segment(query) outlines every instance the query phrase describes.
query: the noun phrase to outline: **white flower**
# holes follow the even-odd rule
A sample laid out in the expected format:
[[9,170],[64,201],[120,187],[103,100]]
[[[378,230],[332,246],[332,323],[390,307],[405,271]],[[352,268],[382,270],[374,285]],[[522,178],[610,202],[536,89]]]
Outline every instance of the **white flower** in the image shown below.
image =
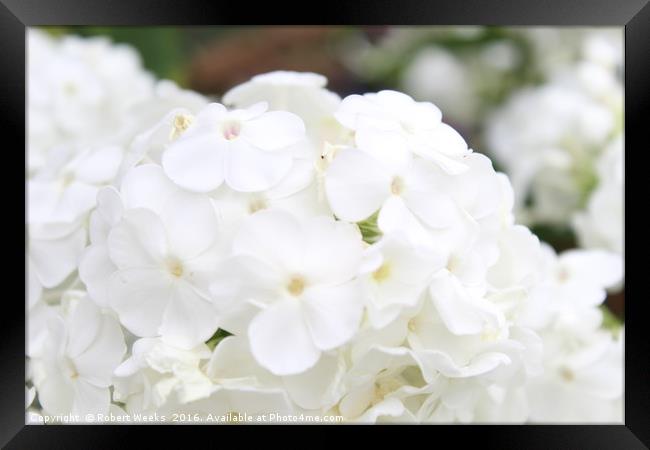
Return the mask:
[[70,149],[58,148],[59,152],[51,156],[52,160],[49,164],[48,170],[41,171],[39,175],[29,180],[27,188],[29,197],[28,223],[33,224],[68,224],[76,222],[80,219],[95,206],[95,199],[100,186],[110,183],[116,174],[121,161],[123,152],[121,148],[113,146],[109,146],[92,150],[88,150],[76,155]]
[[[607,294],[605,289],[613,287],[621,281],[623,274],[623,262],[620,255],[600,250],[568,250],[557,256],[551,247],[544,245],[544,266],[540,268],[544,279],[531,289],[529,301],[521,308],[519,322],[540,330],[554,322],[575,328],[590,328],[594,320],[600,323],[600,312],[595,308],[604,302]],[[593,320],[589,320],[589,316],[595,316]]]
[[47,414],[72,414],[83,415],[88,413],[105,414],[109,411],[110,399],[109,388],[111,384],[113,370],[118,366],[125,353],[124,339],[118,322],[112,317],[102,313],[88,298],[81,298],[77,304],[70,305],[69,312],[64,316],[57,316],[48,322],[49,334],[45,349],[40,357],[33,360],[34,368],[34,383],[37,389],[40,403]]
[[377,328],[383,327],[397,318],[404,308],[413,307],[419,299],[433,273],[443,265],[443,258],[433,253],[427,252],[414,246],[401,236],[389,235],[367,249],[365,256],[366,262],[362,270],[367,273],[363,278],[369,318],[373,326]]
[[544,335],[545,355],[545,370],[543,375],[530,381],[528,388],[531,422],[576,423],[620,423],[623,419],[623,408],[620,401],[623,394],[623,339],[621,334],[615,341],[608,332],[596,330],[588,337],[575,335],[569,330],[559,330]]
[[428,99],[441,107],[448,116],[465,123],[472,122],[475,118],[479,104],[479,98],[472,89],[473,83],[471,68],[451,52],[437,46],[429,46],[418,51],[414,58],[406,68],[401,83],[405,91],[417,98]]
[[585,210],[578,212],[574,218],[574,223],[581,245],[586,248],[603,248],[623,254],[624,241],[624,190],[623,161],[624,157],[622,137],[618,137],[601,156],[597,165],[599,180],[597,187],[591,195]]
[[322,216],[300,222],[287,213],[276,211],[261,211],[249,218],[242,226],[233,243],[234,260],[225,262],[234,273],[220,272],[211,288],[219,309],[226,313],[240,303],[251,301],[261,309],[239,330],[226,329],[237,334],[245,331],[249,337],[252,354],[262,366],[279,375],[297,374],[315,365],[323,352],[341,346],[351,338],[359,326],[363,305],[356,276],[360,267],[362,252],[361,236],[356,227]]
[[175,141],[170,145],[163,155],[162,162],[166,174],[181,187],[195,192],[206,192],[214,190],[225,181],[228,186],[238,191],[250,192],[267,189],[278,183],[290,171],[293,160],[293,152],[290,147],[304,137],[305,129],[302,120],[293,114],[281,111],[265,112],[267,107],[263,102],[246,109],[229,111],[223,105],[212,103],[202,110],[188,129]]
[[418,243],[429,243],[433,237],[426,231],[425,226],[440,229],[446,229],[464,220],[461,212],[449,196],[437,189],[436,176],[436,168],[427,162],[413,157],[393,140],[387,139],[379,140],[374,135],[371,142],[363,142],[359,149],[344,149],[339,151],[326,172],[325,191],[332,210],[338,218],[353,222],[364,220],[379,210],[377,223],[382,232],[402,231],[411,240]]
[[326,89],[327,79],[320,74],[305,72],[275,71],[254,76],[251,80],[235,87],[228,91],[223,97],[223,103],[240,108],[246,108],[263,101],[268,103],[270,110],[278,110],[287,111],[297,115],[306,123],[308,133],[319,148],[323,140],[331,140],[341,136],[341,127],[334,118],[333,114],[340,104],[341,100],[338,95]]
[[159,338],[143,338],[138,340],[133,344],[131,356],[115,369],[115,400],[126,404],[126,409],[128,413],[154,412],[168,401],[173,392],[182,404],[210,396],[212,383],[200,367],[200,363],[210,357],[210,350],[205,344],[201,344],[191,349],[182,349],[166,344]]
[[132,48],[125,45],[114,45],[105,38],[82,38],[71,35],[55,40],[39,30],[31,29],[28,34],[29,46],[29,94],[28,103],[29,125],[29,142],[28,163],[30,174],[35,173],[47,165],[46,160],[51,148],[60,145],[78,144],[82,148],[88,145],[108,144],[119,145],[126,144],[123,131],[129,127],[130,118],[127,112],[133,105],[150,98],[153,88],[153,78],[142,69],[139,55]]
[[[622,84],[612,74],[592,65],[579,65],[559,74],[552,80],[538,87],[525,89],[515,92],[501,108],[492,113],[487,122],[486,133],[487,148],[510,176],[517,196],[517,208],[520,215],[526,212],[529,222],[572,225],[568,219],[581,208],[590,195],[594,184],[600,178],[594,169],[595,163],[622,128]],[[523,208],[527,199],[532,200],[532,206]]]
[[160,167],[151,165],[135,167],[124,179],[120,190],[125,211],[108,220],[111,225],[105,242],[98,242],[87,251],[81,264],[84,281],[100,295],[97,300],[101,305],[105,301],[116,311],[122,324],[137,336],[146,337],[160,336],[170,344],[188,349],[208,339],[219,326],[207,293],[207,283],[219,258],[217,218],[209,198],[180,190],[164,176]]
[[366,142],[371,138],[375,142],[388,139],[400,149],[408,150],[439,165],[445,172],[456,174],[463,172],[466,168],[461,159],[471,152],[462,137],[449,125],[442,123],[442,113],[435,105],[425,102],[416,102],[408,95],[394,91],[379,91],[381,92],[362,95],[350,95],[343,100],[335,116],[344,126],[355,131],[355,141],[358,147],[364,147],[360,142]]

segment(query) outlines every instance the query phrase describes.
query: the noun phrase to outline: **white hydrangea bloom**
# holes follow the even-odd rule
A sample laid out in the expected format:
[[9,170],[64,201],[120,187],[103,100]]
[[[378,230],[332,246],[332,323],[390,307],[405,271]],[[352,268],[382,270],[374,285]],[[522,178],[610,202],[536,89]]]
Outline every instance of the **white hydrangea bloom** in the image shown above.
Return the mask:
[[[289,375],[302,372],[316,364],[322,352],[336,348],[346,343],[354,334],[359,325],[363,308],[359,284],[356,278],[361,264],[362,252],[361,235],[356,227],[324,216],[299,221],[287,213],[276,211],[262,211],[252,216],[244,223],[233,241],[233,259],[225,263],[229,269],[217,275],[211,286],[211,291],[217,303],[217,309],[228,315],[231,308],[237,310],[230,319],[238,324],[238,332],[247,333],[253,355],[262,366],[279,375]],[[238,316],[250,314],[249,308],[242,308],[240,303],[248,301],[261,310],[246,321]]]
[[[29,363],[27,408],[36,415],[102,413],[134,422],[170,421],[174,413],[220,421],[252,420],[260,414],[295,415],[303,421],[340,418],[348,422],[496,422],[614,420],[621,398],[620,342],[602,329],[600,307],[607,290],[624,276],[619,256],[600,250],[553,253],[513,217],[515,195],[507,177],[495,171],[489,158],[472,152],[457,132],[443,122],[439,108],[394,91],[341,98],[325,89],[326,81],[321,75],[279,72],[261,75],[225,94],[223,106],[166,82],[156,84],[138,68],[130,50],[116,50],[104,41],[75,39],[56,41],[34,32],[33,64],[50,57],[67,67],[55,78],[74,79],[79,98],[29,106],[34,121],[34,163],[29,174],[28,258]],[[122,67],[133,83],[105,70],[106,64]],[[586,134],[608,133],[584,122]],[[129,97],[133,88],[142,89],[142,96]]]
[[197,192],[208,192],[217,188],[225,181],[228,186],[237,191],[248,192],[268,189],[278,183],[291,169],[295,150],[291,147],[304,137],[305,129],[304,124],[298,116],[284,111],[266,111],[267,107],[266,103],[258,103],[246,109],[229,111],[221,104],[213,103],[204,108],[185,132],[167,148],[162,157],[162,164],[167,175],[182,188]]
[[111,316],[103,313],[86,297],[70,300],[62,312],[47,322],[48,336],[42,352],[31,360],[33,375],[32,379],[38,393],[39,402],[46,413],[55,415],[73,414],[83,416],[88,413],[101,414],[108,413],[111,401],[109,389],[112,384],[113,370],[118,366],[126,351],[122,332],[118,322]]

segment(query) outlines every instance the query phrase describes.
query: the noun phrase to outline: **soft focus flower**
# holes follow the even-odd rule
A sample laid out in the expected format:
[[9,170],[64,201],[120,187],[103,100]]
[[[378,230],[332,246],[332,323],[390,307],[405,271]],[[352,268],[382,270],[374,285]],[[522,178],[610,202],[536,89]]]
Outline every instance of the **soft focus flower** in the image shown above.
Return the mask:
[[268,189],[277,183],[291,170],[293,155],[290,147],[301,139],[306,131],[300,118],[291,113],[280,111],[265,112],[268,106],[263,103],[258,103],[246,109],[229,111],[222,105],[214,103],[209,105],[197,114],[196,119],[180,137],[170,145],[163,155],[162,162],[166,174],[181,187],[196,192],[207,192],[216,189],[224,181],[234,190],[248,192]]
[[[285,421],[374,423],[469,422],[490,423],[620,421],[622,409],[622,332],[603,312],[606,293],[623,282],[622,229],[615,226],[612,211],[622,210],[622,161],[618,80],[610,73],[618,64],[608,39],[589,39],[582,62],[569,71],[553,70],[553,81],[515,97],[495,117],[488,133],[515,182],[495,170],[489,157],[472,151],[435,105],[392,90],[340,98],[325,88],[327,80],[319,74],[278,71],[260,75],[226,93],[222,105],[163,80],[156,83],[142,68],[133,50],[101,39],[53,38],[30,31],[30,113],[26,266],[28,324],[26,406],[31,422],[73,414],[108,414],[106,421],[145,423],[153,421],[207,423]],[[569,210],[585,247],[557,253],[514,219],[529,189],[534,197],[534,217],[548,218]],[[515,50],[501,33],[480,48],[481,65],[507,75],[516,63]],[[474,99],[474,90],[457,87],[475,76],[466,72],[446,94],[453,100]],[[466,44],[482,39],[484,28],[442,33]],[[424,83],[426,73],[412,75]]]
[[32,360],[34,374],[33,380],[38,392],[38,399],[45,412],[52,414],[74,414],[78,415],[108,413],[110,402],[109,388],[112,383],[112,372],[119,364],[125,352],[125,346],[119,323],[112,317],[103,313],[88,299],[83,297],[76,302],[72,302],[67,311],[49,321],[47,325],[49,333],[43,352]]
[[301,222],[286,213],[263,211],[252,216],[242,226],[233,243],[233,259],[225,264],[233,267],[232,271],[217,275],[211,289],[219,309],[226,313],[233,303],[251,301],[260,309],[240,331],[248,334],[253,355],[262,366],[279,375],[295,374],[312,367],[318,360],[322,352],[336,348],[348,341],[359,326],[363,305],[357,276],[361,262],[362,250],[361,234],[354,226],[325,217],[317,217]]

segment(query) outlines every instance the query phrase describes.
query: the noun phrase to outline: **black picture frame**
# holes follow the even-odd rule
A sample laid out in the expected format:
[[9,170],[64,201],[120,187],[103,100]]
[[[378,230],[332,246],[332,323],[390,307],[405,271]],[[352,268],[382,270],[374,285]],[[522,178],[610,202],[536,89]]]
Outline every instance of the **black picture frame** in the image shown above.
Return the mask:
[[[630,234],[633,226],[642,226],[645,214],[644,188],[631,188],[635,180],[643,187],[643,175],[635,176],[634,170],[643,171],[642,152],[650,150],[646,123],[650,117],[650,6],[647,0],[455,0],[438,1],[414,0],[350,0],[336,4],[325,2],[321,5],[305,2],[305,10],[298,10],[296,4],[273,1],[265,4],[221,1],[203,2],[191,0],[132,0],[128,2],[75,0],[0,0],[0,128],[5,148],[5,195],[17,203],[4,211],[13,219],[3,226],[6,232],[3,244],[16,244],[16,253],[6,258],[4,267],[17,267],[16,261],[26,256],[16,237],[27,230],[19,225],[16,211],[25,211],[24,199],[13,194],[24,180],[19,164],[24,161],[18,149],[25,145],[25,27],[43,25],[158,25],[276,24],[466,25],[625,26],[625,90],[626,200],[638,195],[639,200],[626,202],[626,245],[626,254],[625,409],[624,425],[437,426],[416,428],[422,444],[412,442],[416,429],[410,427],[405,435],[403,427],[327,427],[327,437],[333,429],[346,434],[362,428],[380,437],[391,435],[410,445],[436,445],[442,442],[465,443],[470,437],[483,448],[552,449],[634,449],[650,447],[650,333],[644,308],[649,299],[644,298],[640,281],[629,282],[635,271],[643,271],[648,264],[626,264],[649,249],[643,232]],[[5,291],[0,334],[0,445],[12,449],[51,448],[118,448],[134,442],[130,437],[135,429],[163,437],[180,437],[193,447],[199,448],[194,436],[197,431],[216,445],[224,445],[222,432],[209,427],[146,427],[129,425],[75,426],[26,426],[24,408],[25,352],[25,311],[16,294]],[[242,440],[251,438],[246,427],[237,427]],[[17,284],[6,271],[4,284]],[[315,427],[299,427],[310,434]],[[638,220],[630,216],[636,212],[641,213]]]

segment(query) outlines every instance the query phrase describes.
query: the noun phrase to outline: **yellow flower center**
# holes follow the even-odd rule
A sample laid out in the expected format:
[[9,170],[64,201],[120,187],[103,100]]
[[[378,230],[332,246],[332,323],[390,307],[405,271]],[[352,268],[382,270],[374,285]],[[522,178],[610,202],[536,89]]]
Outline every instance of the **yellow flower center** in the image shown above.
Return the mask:
[[390,277],[391,273],[391,267],[389,263],[385,262],[377,269],[377,270],[373,272],[372,276],[375,281],[379,283],[383,282],[384,281]]
[[287,286],[288,292],[293,296],[299,296],[304,292],[305,285],[304,279],[298,276],[293,276],[290,280]]
[[175,116],[174,121],[173,119],[172,129],[170,133],[170,140],[174,140],[178,138],[185,130],[187,130],[193,121],[193,117],[189,115],[184,114],[180,114]]
[[404,190],[405,184],[404,186],[404,181],[399,177],[394,177],[391,183],[390,190],[391,188],[391,193],[395,195],[401,195],[401,194]]
[[183,275],[184,271],[184,268],[182,262],[175,258],[169,258],[167,262],[167,268],[169,272],[170,273],[175,277],[179,278]]

